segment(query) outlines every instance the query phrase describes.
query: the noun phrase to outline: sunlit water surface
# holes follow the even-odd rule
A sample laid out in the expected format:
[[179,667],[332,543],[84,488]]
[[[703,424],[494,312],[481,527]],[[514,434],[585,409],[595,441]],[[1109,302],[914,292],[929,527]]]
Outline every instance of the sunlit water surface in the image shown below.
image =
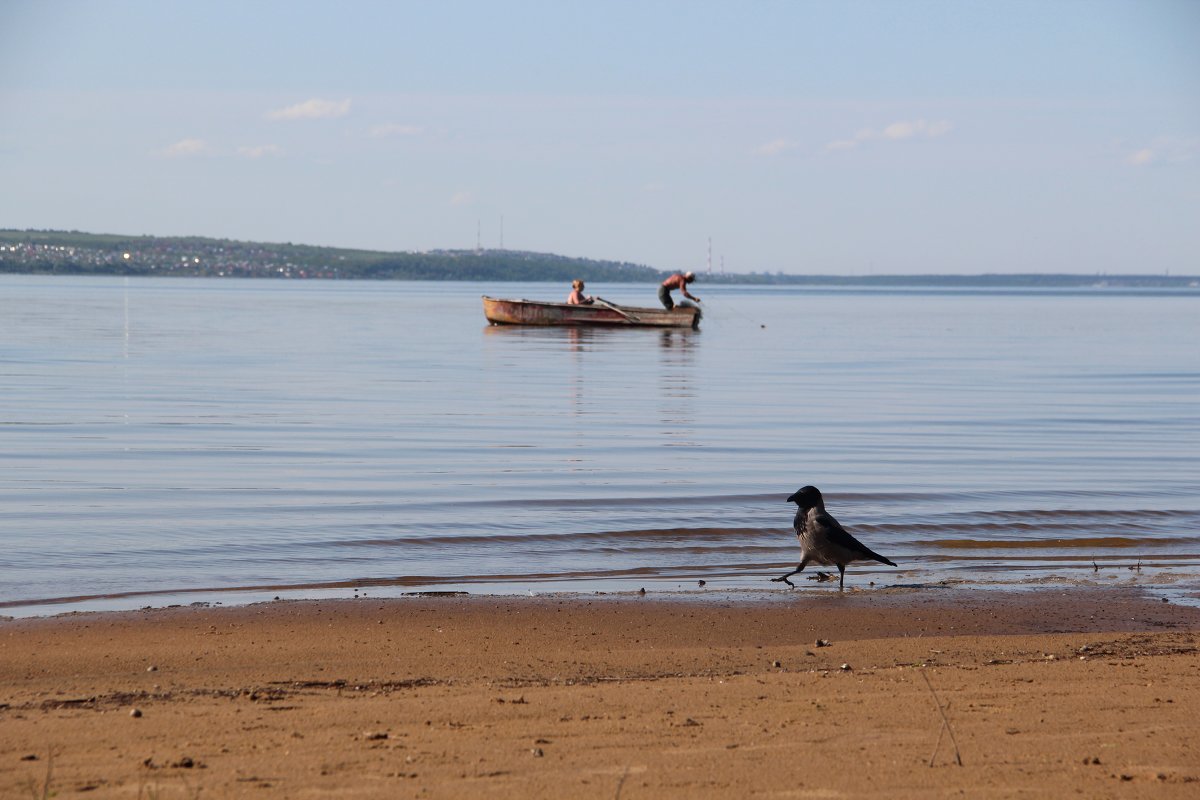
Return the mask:
[[[484,323],[479,295],[557,299],[567,291],[558,285],[90,278],[0,276],[0,614],[19,615],[177,603],[458,591],[502,593],[656,591],[776,593],[788,591],[769,581],[798,560],[787,495],[805,483],[824,490],[830,511],[866,543],[900,565],[851,565],[847,587],[1130,584],[1188,598],[1200,582],[1200,295],[1112,291],[882,291],[704,286],[705,317],[699,331],[495,328]],[[653,305],[653,286],[589,285],[618,303]],[[808,568],[795,591],[831,591]]]

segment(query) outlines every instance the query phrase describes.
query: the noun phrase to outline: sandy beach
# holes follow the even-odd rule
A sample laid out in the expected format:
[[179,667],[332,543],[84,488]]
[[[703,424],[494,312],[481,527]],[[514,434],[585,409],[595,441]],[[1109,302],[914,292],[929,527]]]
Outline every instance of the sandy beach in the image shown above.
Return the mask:
[[42,797],[45,788],[61,797],[481,797],[678,798],[715,797],[1195,797],[1200,791],[1200,611],[1127,590],[1042,590],[1014,593],[960,589],[779,593],[766,600],[623,596],[513,598],[450,596],[272,603],[232,608],[203,606],[0,621],[0,797]]

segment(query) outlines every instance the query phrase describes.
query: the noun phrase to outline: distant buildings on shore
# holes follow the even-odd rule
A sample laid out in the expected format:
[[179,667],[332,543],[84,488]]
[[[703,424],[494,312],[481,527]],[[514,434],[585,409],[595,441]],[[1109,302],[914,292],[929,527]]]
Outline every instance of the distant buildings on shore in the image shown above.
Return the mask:
[[[590,281],[639,283],[659,281],[669,273],[643,265],[568,257],[515,250],[435,250],[427,252],[387,252],[185,237],[131,237],[74,232],[0,230],[0,273],[98,275],[139,275],[306,279],[382,279],[405,280],[542,281],[567,282],[581,276]],[[1021,288],[1116,288],[1200,290],[1200,276],[1041,274],[927,275],[802,275],[763,271],[744,274],[704,274],[703,283],[864,287]]]

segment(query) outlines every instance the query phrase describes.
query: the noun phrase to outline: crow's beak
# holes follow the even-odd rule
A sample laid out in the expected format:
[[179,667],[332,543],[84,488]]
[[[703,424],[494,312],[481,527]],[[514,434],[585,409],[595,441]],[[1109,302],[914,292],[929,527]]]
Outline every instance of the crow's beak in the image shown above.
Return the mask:
[[786,501],[787,502],[791,503],[796,502],[796,498],[798,493],[794,493],[788,497]]

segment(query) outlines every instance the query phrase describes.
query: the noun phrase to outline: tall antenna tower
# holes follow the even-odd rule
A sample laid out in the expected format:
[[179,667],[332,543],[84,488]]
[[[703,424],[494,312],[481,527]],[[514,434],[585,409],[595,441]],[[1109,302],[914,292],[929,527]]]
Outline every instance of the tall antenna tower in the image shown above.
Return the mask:
[[477,231],[476,252],[482,252],[481,241],[481,221],[477,218]]
[[706,274],[711,276],[712,272],[711,241],[711,237],[709,237],[707,241],[707,270]]

